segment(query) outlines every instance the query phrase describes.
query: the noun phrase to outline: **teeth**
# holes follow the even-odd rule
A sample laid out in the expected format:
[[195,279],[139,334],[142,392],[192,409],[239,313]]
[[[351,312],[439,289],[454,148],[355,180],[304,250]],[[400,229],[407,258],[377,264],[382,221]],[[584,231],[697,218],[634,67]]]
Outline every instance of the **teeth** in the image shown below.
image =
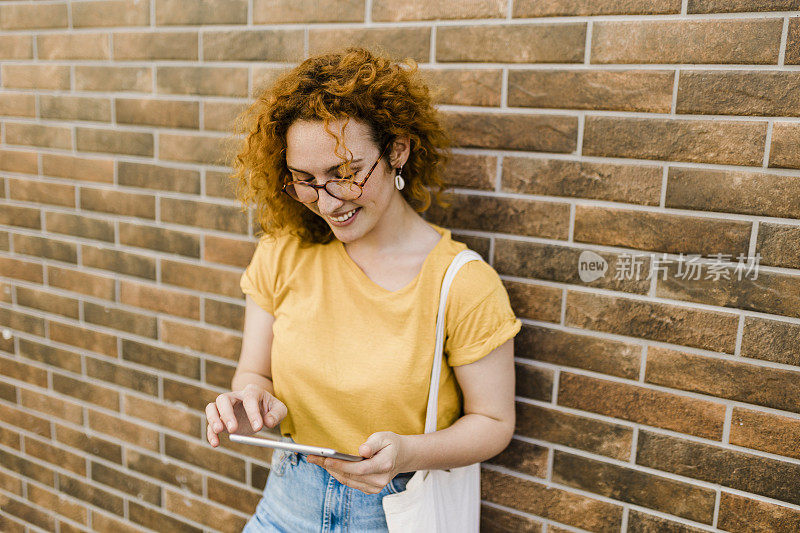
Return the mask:
[[331,217],[331,219],[338,222],[342,222],[345,221],[351,217],[355,212],[357,208],[352,210],[344,215],[340,217]]

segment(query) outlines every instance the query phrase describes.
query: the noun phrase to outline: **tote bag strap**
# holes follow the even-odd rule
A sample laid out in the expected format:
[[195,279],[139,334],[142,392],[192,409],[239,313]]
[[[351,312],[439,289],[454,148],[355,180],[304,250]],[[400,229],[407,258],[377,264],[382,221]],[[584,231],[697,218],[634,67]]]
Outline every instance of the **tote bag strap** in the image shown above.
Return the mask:
[[484,260],[478,253],[469,248],[458,253],[452,261],[445,274],[440,293],[440,298],[437,316],[435,353],[432,368],[429,393],[426,414],[425,433],[436,432],[438,408],[438,395],[441,371],[440,371],[444,345],[444,334],[446,301],[450,286],[458,270],[466,263],[475,260]]

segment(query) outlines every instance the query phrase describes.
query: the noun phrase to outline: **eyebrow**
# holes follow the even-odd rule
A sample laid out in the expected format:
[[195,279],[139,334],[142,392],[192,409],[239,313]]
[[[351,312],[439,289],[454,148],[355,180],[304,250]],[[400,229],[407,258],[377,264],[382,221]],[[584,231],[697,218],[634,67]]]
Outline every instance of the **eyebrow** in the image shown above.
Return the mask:
[[[306,171],[297,169],[287,165],[287,167],[291,170],[305,174],[307,174],[311,175],[311,173]],[[331,167],[326,170],[326,173],[331,173],[337,169],[342,165],[340,163],[339,165],[335,165]],[[363,159],[356,159],[350,162],[352,164],[359,163],[363,162]]]

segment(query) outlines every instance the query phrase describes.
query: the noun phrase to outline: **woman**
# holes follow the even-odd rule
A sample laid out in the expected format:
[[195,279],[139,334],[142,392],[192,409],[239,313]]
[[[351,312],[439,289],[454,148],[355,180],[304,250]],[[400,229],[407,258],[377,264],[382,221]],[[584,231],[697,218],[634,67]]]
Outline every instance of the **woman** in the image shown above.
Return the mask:
[[419,214],[430,206],[429,187],[436,187],[436,202],[444,186],[441,176],[448,141],[425,85],[419,80],[416,63],[410,58],[399,64],[360,48],[311,57],[275,81],[238,120],[248,137],[234,164],[242,201],[255,200],[263,235],[240,282],[247,301],[242,351],[231,389],[206,406],[208,443],[217,447],[221,431],[246,435],[279,424],[282,438],[365,457],[360,463],[276,450],[262,499],[244,531],[387,531],[381,501],[384,495],[402,491],[414,471],[464,466],[491,458],[508,446],[515,427],[513,338],[522,326],[513,314],[503,285],[493,267],[482,261],[468,262],[455,277],[447,300],[445,355],[442,362],[436,433],[423,434],[441,281],[452,258],[467,246],[451,238],[450,231],[425,221]]

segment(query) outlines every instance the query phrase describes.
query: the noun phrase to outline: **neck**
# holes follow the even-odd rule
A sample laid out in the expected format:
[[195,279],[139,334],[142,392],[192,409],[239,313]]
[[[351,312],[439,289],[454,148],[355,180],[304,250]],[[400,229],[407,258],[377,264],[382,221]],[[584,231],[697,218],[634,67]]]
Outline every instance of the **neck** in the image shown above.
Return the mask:
[[367,256],[390,255],[401,251],[408,246],[408,238],[418,230],[420,222],[425,223],[418,214],[403,198],[400,194],[396,193],[389,204],[388,208],[383,214],[374,228],[360,239],[351,243],[345,243],[345,248],[350,252],[363,257]]

